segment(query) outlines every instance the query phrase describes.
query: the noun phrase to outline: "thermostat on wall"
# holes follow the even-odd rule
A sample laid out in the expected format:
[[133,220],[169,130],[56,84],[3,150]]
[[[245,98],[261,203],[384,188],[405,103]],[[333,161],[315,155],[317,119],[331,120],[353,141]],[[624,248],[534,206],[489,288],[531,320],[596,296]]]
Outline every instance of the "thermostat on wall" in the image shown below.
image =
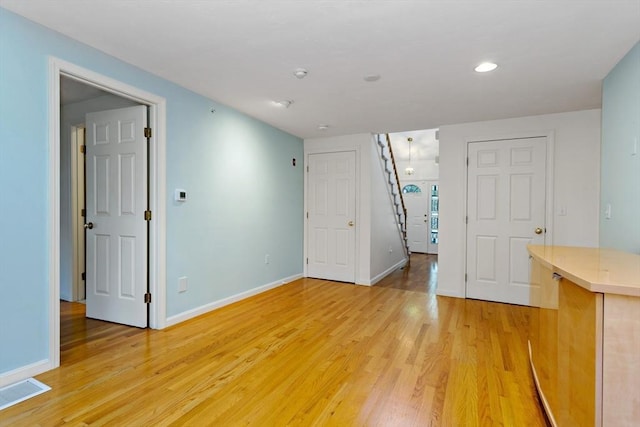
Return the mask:
[[187,194],[186,190],[182,189],[176,189],[175,192],[175,201],[179,202],[183,202],[187,201]]

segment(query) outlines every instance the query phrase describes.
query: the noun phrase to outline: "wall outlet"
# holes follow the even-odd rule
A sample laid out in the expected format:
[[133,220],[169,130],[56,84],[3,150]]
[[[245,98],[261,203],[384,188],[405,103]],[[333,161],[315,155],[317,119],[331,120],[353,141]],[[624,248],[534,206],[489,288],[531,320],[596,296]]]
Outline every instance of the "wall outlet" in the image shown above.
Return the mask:
[[264,263],[267,264],[271,263],[270,262],[270,255],[268,254],[266,254],[264,259]]
[[188,287],[188,279],[185,275],[184,277],[180,277],[178,281],[178,291],[179,293],[186,292]]

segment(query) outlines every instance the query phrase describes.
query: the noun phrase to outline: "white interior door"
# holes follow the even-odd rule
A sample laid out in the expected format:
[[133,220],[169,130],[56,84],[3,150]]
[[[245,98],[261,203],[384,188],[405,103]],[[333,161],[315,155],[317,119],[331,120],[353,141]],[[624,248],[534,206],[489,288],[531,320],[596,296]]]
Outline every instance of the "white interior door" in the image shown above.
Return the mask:
[[[428,187],[421,182],[407,182],[403,187],[403,197],[407,213],[407,237],[409,244],[410,251],[417,253],[428,253],[428,234],[429,224],[428,197]],[[417,191],[416,187],[421,191]]]
[[147,291],[147,223],[144,216],[147,205],[147,141],[144,135],[147,119],[147,111],[145,105],[86,114],[86,188],[87,224],[93,228],[87,229],[86,246],[86,259],[87,317],[141,327],[147,327],[147,309],[144,296]]
[[308,210],[307,275],[311,277],[355,283],[355,221],[356,191],[355,151],[346,152],[311,154],[308,158]]
[[478,142],[468,143],[468,192],[467,205],[468,215],[467,238],[467,277],[466,296],[472,298],[525,305],[535,300],[529,285],[529,262],[526,247],[528,243],[545,244],[546,180],[546,137]]

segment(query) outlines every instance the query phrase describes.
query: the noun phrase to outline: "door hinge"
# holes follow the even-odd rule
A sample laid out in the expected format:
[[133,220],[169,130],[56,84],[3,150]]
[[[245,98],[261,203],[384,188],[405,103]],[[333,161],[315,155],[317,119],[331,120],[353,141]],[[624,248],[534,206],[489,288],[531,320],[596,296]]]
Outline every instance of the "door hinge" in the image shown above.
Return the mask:
[[467,282],[468,278],[468,276],[466,272],[464,278],[465,284]]
[[144,303],[147,304],[151,303],[151,293],[145,293],[144,296]]
[[152,136],[152,129],[148,127],[144,128],[144,137],[147,138],[151,138]]
[[86,154],[86,144],[85,146],[84,144],[80,146],[80,152],[84,154]]
[[82,272],[81,275],[81,280],[85,281],[86,279],[86,272]]
[[468,216],[465,216],[465,224],[468,224]]
[[308,264],[308,258],[306,258],[306,264]]
[[309,171],[309,167],[307,164],[306,168],[307,174]]
[[84,209],[81,209],[81,215],[82,217],[86,217],[86,209],[82,208]]
[[468,167],[469,163],[469,157],[467,157],[466,160],[466,164]]
[[306,217],[308,220],[309,216],[309,214],[307,211],[306,213]]
[[152,212],[150,210],[146,210],[144,213],[144,218],[146,221],[150,221],[152,218]]

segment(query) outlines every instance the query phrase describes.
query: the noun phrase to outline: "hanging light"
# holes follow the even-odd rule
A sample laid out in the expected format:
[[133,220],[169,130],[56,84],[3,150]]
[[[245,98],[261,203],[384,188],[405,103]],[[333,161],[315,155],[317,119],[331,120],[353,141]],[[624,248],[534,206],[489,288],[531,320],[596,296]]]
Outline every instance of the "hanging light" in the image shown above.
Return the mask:
[[409,164],[405,169],[405,174],[407,175],[411,175],[414,173],[414,169],[411,165],[411,152],[412,150],[411,143],[413,140],[413,138],[409,137],[407,140],[409,144]]

